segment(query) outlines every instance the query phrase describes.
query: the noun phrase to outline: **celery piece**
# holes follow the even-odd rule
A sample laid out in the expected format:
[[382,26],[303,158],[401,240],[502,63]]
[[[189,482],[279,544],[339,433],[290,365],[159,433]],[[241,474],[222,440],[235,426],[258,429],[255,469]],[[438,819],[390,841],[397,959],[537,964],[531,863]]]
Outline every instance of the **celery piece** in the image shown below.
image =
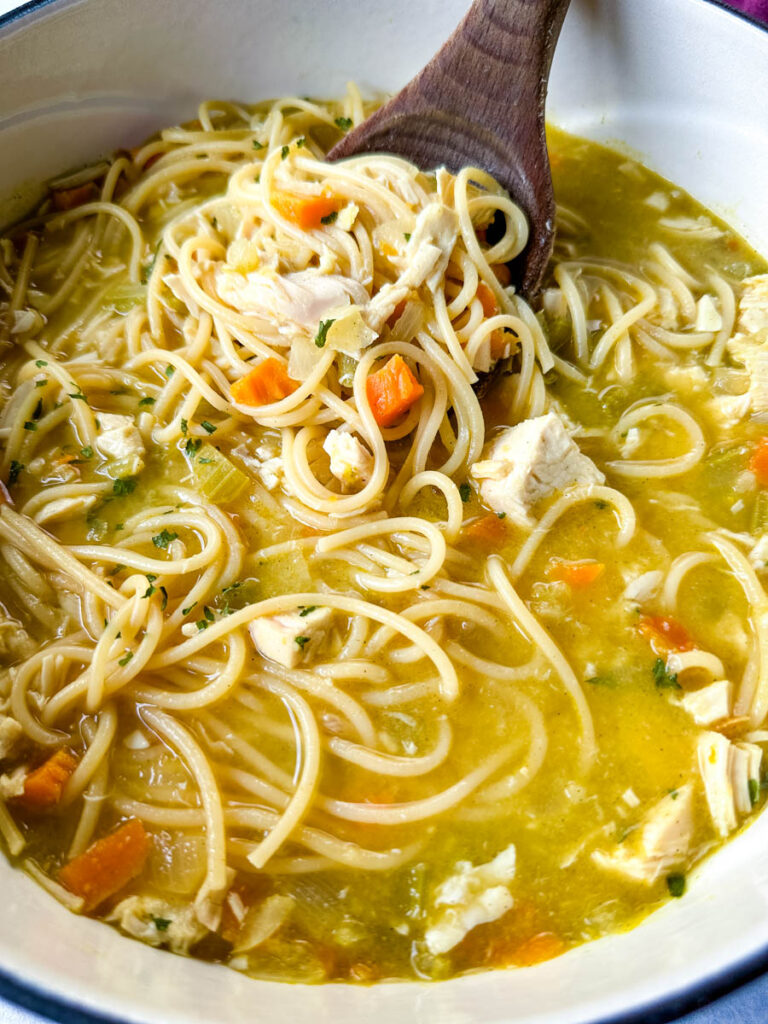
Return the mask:
[[146,302],[147,286],[124,281],[116,284],[107,290],[104,296],[105,305],[111,306],[115,312],[123,314],[128,313],[135,306]]
[[751,524],[751,532],[756,535],[762,534],[768,531],[768,491],[762,490],[757,493],[752,511]]
[[212,503],[221,504],[236,500],[248,486],[251,480],[225,456],[211,445],[205,444],[190,457],[193,473],[200,493]]

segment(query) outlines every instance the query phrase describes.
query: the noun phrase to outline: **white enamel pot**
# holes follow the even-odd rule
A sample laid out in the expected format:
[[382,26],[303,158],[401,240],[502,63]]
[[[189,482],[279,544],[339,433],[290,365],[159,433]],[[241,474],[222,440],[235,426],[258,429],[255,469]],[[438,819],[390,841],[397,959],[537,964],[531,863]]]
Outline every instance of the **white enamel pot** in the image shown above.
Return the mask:
[[[113,1020],[156,1024],[282,1024],[286,1021],[382,1024],[543,1024],[668,1019],[693,1003],[768,966],[768,814],[697,871],[684,898],[673,901],[631,932],[596,941],[534,968],[480,974],[436,984],[390,984],[369,988],[329,985],[311,988],[253,981],[232,971],[150,949],[92,920],[75,918],[21,873],[0,861],[0,993],[66,1022]],[[351,77],[368,90],[396,90],[428,59],[466,10],[469,0],[67,0],[38,0],[0,21],[0,208],[8,219],[28,207],[39,181],[121,146],[132,145],[161,125],[192,117],[197,101],[208,97],[254,99],[283,94],[337,96]],[[555,57],[548,114],[561,127],[602,141],[617,142],[735,224],[758,249],[768,253],[768,32],[708,0],[573,0]]]

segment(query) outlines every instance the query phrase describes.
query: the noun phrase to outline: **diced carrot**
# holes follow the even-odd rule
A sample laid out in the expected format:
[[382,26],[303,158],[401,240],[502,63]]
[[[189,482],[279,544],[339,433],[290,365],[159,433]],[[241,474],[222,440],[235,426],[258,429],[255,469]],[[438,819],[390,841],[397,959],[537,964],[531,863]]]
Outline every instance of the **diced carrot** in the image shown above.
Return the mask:
[[482,304],[484,316],[489,318],[498,314],[499,308],[496,298],[492,290],[488,285],[481,281],[478,285],[477,290],[477,296]]
[[230,393],[234,402],[247,406],[260,406],[275,403],[289,396],[301,385],[289,376],[284,364],[274,357],[269,357],[256,365],[250,372],[230,386]]
[[761,487],[768,487],[768,436],[763,436],[759,440],[750,460],[749,464],[749,468],[755,476],[758,482]]
[[695,643],[683,625],[673,618],[662,616],[642,616],[637,624],[640,632],[650,643],[652,649],[657,656],[666,657],[670,652],[691,650],[695,647]]
[[272,205],[280,215],[303,230],[308,230],[320,228],[324,219],[339,211],[343,205],[343,200],[328,194],[305,196],[277,190],[272,196]]
[[504,520],[493,514],[488,514],[474,520],[465,526],[463,532],[465,538],[472,543],[485,548],[494,549],[502,546],[507,538],[507,528]]
[[502,287],[507,287],[511,282],[512,276],[508,266],[504,263],[500,263],[498,264],[494,264],[491,268]]
[[59,749],[42,764],[28,775],[25,781],[23,794],[17,798],[20,805],[29,810],[42,810],[55,806],[60,800],[65,785],[76,769],[78,763],[75,757],[65,749]]
[[579,590],[589,588],[603,573],[606,566],[602,563],[591,561],[556,561],[549,567],[548,572],[550,579],[564,582],[573,589]]
[[53,190],[52,195],[53,205],[56,210],[62,212],[70,210],[98,198],[99,190],[94,182],[89,182],[79,186],[67,189]]
[[553,958],[565,951],[566,946],[562,939],[553,932],[542,932],[533,936],[519,946],[514,952],[512,962],[520,966],[530,966]]
[[142,872],[150,849],[150,839],[139,819],[129,819],[114,832],[98,840],[62,868],[59,873],[59,879],[66,888],[83,899],[85,912],[92,911],[108,898],[116,893]]
[[366,392],[376,423],[381,427],[391,427],[424,395],[424,389],[403,358],[397,353],[378,371],[369,375],[366,381]]

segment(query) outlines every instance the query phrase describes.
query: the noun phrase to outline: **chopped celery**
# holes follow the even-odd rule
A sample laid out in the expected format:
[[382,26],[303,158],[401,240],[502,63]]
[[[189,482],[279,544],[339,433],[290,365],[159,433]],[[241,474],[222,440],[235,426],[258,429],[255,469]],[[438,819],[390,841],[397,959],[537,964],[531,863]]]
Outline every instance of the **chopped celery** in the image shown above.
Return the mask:
[[760,490],[756,497],[752,512],[751,525],[751,532],[754,534],[761,534],[768,531],[768,491]]
[[217,504],[229,502],[237,498],[246,488],[250,482],[249,477],[234,465],[224,455],[211,445],[205,444],[191,456],[192,470],[201,494],[210,501]]
[[339,385],[350,390],[353,386],[354,376],[358,363],[357,359],[347,353],[341,352],[337,359]]
[[105,305],[110,305],[115,312],[123,314],[127,313],[136,306],[145,302],[147,294],[147,289],[146,285],[129,282],[121,282],[108,289],[104,297]]

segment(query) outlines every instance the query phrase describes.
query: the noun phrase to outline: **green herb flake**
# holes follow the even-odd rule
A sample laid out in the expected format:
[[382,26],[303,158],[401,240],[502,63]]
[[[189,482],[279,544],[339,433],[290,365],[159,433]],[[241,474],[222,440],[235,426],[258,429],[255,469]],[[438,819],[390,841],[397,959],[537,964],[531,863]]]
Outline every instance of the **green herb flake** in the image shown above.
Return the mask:
[[606,675],[597,675],[586,679],[587,684],[595,686],[600,686],[609,688],[613,688],[617,685],[617,681],[612,676]]
[[259,141],[255,139],[253,140],[252,141],[253,149],[256,150],[260,150],[264,148],[264,145]]
[[294,639],[299,648],[303,650],[303,649],[310,639],[308,636],[296,636]]
[[168,364],[165,369],[164,373],[165,373],[166,378],[171,378],[175,372],[175,368],[172,364]]
[[665,661],[661,658],[657,658],[653,665],[652,672],[654,681],[657,688],[661,690],[666,689],[675,689],[679,690],[683,688],[678,683],[676,674],[672,674],[667,671]]
[[94,449],[90,446],[86,446],[80,450],[80,454],[86,459],[92,458],[94,454]]
[[410,232],[405,232],[404,235],[405,240],[407,243],[411,241],[410,240],[412,236]]
[[161,606],[161,610],[164,611],[166,610],[168,603],[168,596],[166,588],[161,586],[159,589],[162,595]]
[[305,137],[300,137],[297,141],[296,143],[297,147],[305,147],[306,143],[306,141]]
[[148,396],[141,399],[138,403],[139,407],[150,406],[154,406],[156,399]]
[[84,402],[88,405],[88,401],[85,395],[81,391],[77,391],[73,393],[68,393],[68,397],[73,400],[79,400]]
[[686,879],[684,874],[674,874],[667,876],[666,880],[668,889],[671,896],[675,898],[679,898],[683,896],[686,888]]
[[334,223],[337,219],[338,215],[338,211],[333,211],[325,216],[321,218],[321,223],[325,225],[329,225]]
[[760,786],[758,780],[751,777],[748,781],[748,791],[751,805],[753,806],[758,802]]
[[221,592],[225,594],[238,589],[244,585],[241,581],[237,581],[223,588]]
[[196,624],[198,631],[202,631],[208,628],[209,623],[205,619],[201,619],[196,622]]
[[26,421],[24,424],[24,429],[28,431],[37,431],[37,424],[32,421]]
[[156,592],[156,588],[151,583],[143,595],[143,598],[149,598]]
[[202,428],[210,435],[216,432],[216,427],[208,421],[204,419],[201,423]]
[[506,512],[500,512],[496,513],[498,519],[503,520],[506,518]]
[[116,496],[124,496],[130,494],[135,490],[136,485],[136,481],[133,477],[117,478],[113,482],[113,494]]
[[186,608],[182,608],[182,615],[186,616],[188,614],[196,607],[197,603],[198,602],[194,602],[193,604]]
[[338,128],[343,131],[347,131],[351,128],[353,123],[352,119],[348,117],[340,116],[335,119],[335,123]]
[[281,159],[284,160],[288,157],[291,148],[287,145],[283,145],[281,149]]
[[184,450],[187,457],[192,458],[198,452],[202,445],[202,439],[194,439],[190,438],[186,443]]
[[167,549],[171,542],[178,538],[178,534],[175,532],[171,532],[165,529],[163,529],[160,533],[152,537],[152,541],[154,546],[159,549]]
[[148,582],[153,583],[158,579],[157,574],[150,573],[146,573],[148,574],[145,574],[148,581]]
[[326,343],[328,331],[335,322],[335,319],[331,318],[320,322],[318,330],[314,340],[315,344],[318,348],[323,348]]
[[117,574],[126,568],[124,564],[116,564],[109,570],[107,575],[112,576]]
[[188,431],[188,421],[183,417],[180,422],[180,427],[182,435],[186,436]]
[[20,474],[25,468],[25,466],[16,460],[12,460],[10,466],[8,480],[8,485],[11,486],[16,483]]
[[211,623],[215,621],[215,617],[213,613],[209,607],[204,606],[203,611],[204,616],[207,621]]
[[300,606],[300,610],[299,613],[300,617],[306,617],[314,611],[319,607],[313,604],[312,606]]
[[35,387],[38,388],[43,387],[47,384],[47,380],[48,379],[45,378],[41,379],[37,379],[35,382]]
[[168,919],[153,916],[152,920],[158,932],[166,932],[172,922]]
[[463,482],[459,487],[459,494],[461,499],[463,503],[467,503],[469,501],[471,494],[471,485],[467,482]]
[[130,662],[133,657],[133,652],[127,651],[123,658],[119,659],[118,664],[122,667],[126,666]]
[[47,361],[42,359],[38,359],[35,363],[36,367],[40,368],[44,367],[48,365]]

